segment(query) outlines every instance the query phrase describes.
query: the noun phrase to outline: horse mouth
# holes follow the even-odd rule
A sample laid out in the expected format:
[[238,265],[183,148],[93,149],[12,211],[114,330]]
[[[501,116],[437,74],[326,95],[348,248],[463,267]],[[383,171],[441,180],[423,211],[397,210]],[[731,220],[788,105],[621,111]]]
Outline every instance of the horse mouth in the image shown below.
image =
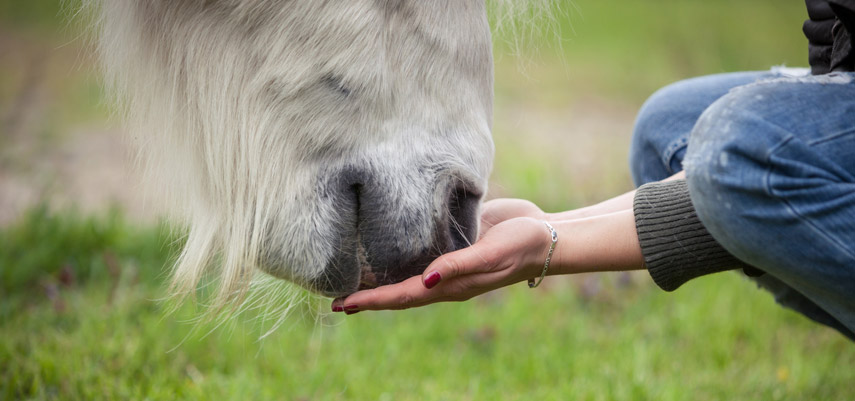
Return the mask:
[[361,273],[362,273],[360,281],[358,286],[357,291],[372,289],[378,287],[378,283],[374,274],[368,269],[363,269]]
[[[482,192],[477,190],[476,186],[460,181],[442,190],[444,210],[433,213],[414,213],[415,217],[393,215],[389,210],[389,204],[395,204],[395,199],[390,200],[382,188],[370,179],[354,184],[355,179],[345,174],[342,179],[347,185],[335,185],[331,197],[338,208],[340,215],[336,220],[339,237],[334,252],[321,276],[312,283],[316,291],[327,296],[340,296],[385,285],[398,283],[419,275],[441,254],[464,248],[477,238],[478,211]],[[428,238],[418,238],[403,242],[400,238],[414,231],[418,235],[425,227],[430,226],[430,234],[421,234]]]
[[423,273],[430,263],[442,254],[464,248],[474,242],[477,236],[477,213],[481,195],[461,185],[452,190],[447,201],[448,211],[446,218],[436,222],[432,246],[424,250],[410,254],[383,253],[380,247],[365,244],[361,228],[362,217],[365,213],[359,201],[356,202],[355,257],[358,268],[358,283],[355,290],[359,291],[400,282]]
[[414,276],[420,275],[433,259],[439,256],[439,254],[431,253],[422,254],[414,258],[394,259],[392,263],[387,262],[379,267],[371,263],[369,255],[366,249],[362,244],[360,236],[358,236],[359,240],[357,243],[356,256],[357,263],[359,267],[359,274],[358,283],[356,291],[371,289],[400,282]]
[[357,258],[360,269],[360,277],[359,284],[357,289],[358,291],[375,288],[379,286],[377,277],[373,271],[371,265],[368,261],[366,254],[365,248],[362,246],[361,241],[358,241],[357,252]]

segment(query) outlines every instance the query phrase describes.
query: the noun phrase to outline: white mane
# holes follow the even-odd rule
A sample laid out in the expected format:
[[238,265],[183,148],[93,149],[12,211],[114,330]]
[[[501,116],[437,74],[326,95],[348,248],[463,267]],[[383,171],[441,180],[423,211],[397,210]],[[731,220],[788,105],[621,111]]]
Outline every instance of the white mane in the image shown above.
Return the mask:
[[[374,195],[385,210],[375,219],[360,216],[362,232],[375,225],[404,230],[390,239],[379,233],[374,241],[363,232],[358,247],[394,248],[403,253],[435,247],[437,224],[447,212],[447,196],[436,189],[461,187],[481,198],[491,168],[492,66],[490,38],[483,0],[450,0],[441,2],[356,0],[344,2],[239,0],[89,0],[86,5],[97,22],[99,51],[108,87],[141,153],[142,164],[158,193],[190,229],[185,246],[174,268],[173,292],[180,296],[192,294],[210,266],[218,266],[219,287],[214,303],[217,307],[244,295],[257,269],[333,296],[338,293],[324,289],[324,270],[350,244],[344,242],[342,205],[329,199],[341,197],[338,179],[352,173],[382,189]],[[496,1],[494,19],[504,28],[521,32],[520,20],[538,21],[553,1]]]

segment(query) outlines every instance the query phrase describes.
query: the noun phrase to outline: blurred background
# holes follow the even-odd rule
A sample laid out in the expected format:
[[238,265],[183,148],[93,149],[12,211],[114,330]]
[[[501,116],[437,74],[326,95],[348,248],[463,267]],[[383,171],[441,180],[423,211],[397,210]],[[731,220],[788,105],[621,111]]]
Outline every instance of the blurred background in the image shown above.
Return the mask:
[[[279,316],[251,309],[228,321],[198,321],[202,307],[186,304],[173,311],[163,299],[167,265],[181,243],[181,231],[159,220],[160,211],[148,203],[118,122],[111,119],[85,35],[71,17],[75,3],[56,0],[0,0],[0,399],[379,399],[383,400],[478,399],[704,400],[711,399],[851,399],[855,374],[855,347],[841,335],[775,305],[773,299],[736,273],[725,273],[690,282],[672,294],[660,291],[644,273],[551,277],[536,292],[519,285],[458,304],[446,304],[402,312],[364,313],[347,317],[323,315],[329,301],[311,299],[262,340]],[[502,31],[495,33],[496,87],[494,133],[497,153],[490,197],[527,197],[551,212],[591,204],[632,189],[626,160],[634,115],[647,96],[670,82],[698,75],[806,64],[807,44],[800,31],[805,12],[801,0],[578,0],[559,3],[555,19],[521,38]]]

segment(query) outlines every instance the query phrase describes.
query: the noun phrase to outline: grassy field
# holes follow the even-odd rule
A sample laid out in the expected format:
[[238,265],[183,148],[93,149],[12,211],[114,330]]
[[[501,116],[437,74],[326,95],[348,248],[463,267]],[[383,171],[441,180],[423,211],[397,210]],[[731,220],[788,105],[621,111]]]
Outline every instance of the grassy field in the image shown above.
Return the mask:
[[[171,313],[172,304],[163,300],[166,265],[181,243],[180,235],[153,221],[128,220],[121,209],[92,213],[37,205],[0,230],[0,399],[401,400],[491,399],[688,400],[757,399],[849,400],[855,396],[855,347],[842,336],[775,305],[772,299],[736,273],[723,273],[692,282],[673,293],[663,293],[642,274],[551,278],[535,292],[519,285],[460,304],[446,304],[402,312],[362,313],[350,316],[324,314],[329,301],[312,299],[294,310],[278,330],[259,340],[276,322],[255,309],[225,322],[197,322],[202,308],[188,304]],[[700,74],[804,64],[806,44],[799,34],[804,5],[798,1],[576,0],[556,22],[559,30],[530,38],[541,49],[517,59],[501,36],[497,42],[496,159],[492,195],[530,198],[550,210],[577,207],[630,189],[625,159],[633,113],[649,93],[671,81]],[[70,72],[45,74],[50,101],[40,127],[41,149],[65,143],[55,139],[70,136],[67,126],[99,123],[105,118],[84,61]],[[0,44],[21,39],[61,52],[75,46],[73,29],[62,29],[55,3],[0,0]],[[5,113],[17,89],[17,58],[0,58],[0,80],[0,105]],[[0,174],[27,171],[26,160],[0,156]],[[66,58],[53,58],[46,71],[61,71]],[[0,135],[0,149],[15,141]]]
[[51,215],[36,209],[18,225],[2,230],[0,264],[3,282],[0,319],[0,399],[329,399],[333,400],[518,399],[664,400],[765,399],[850,399],[855,372],[855,349],[842,336],[774,305],[770,298],[737,274],[722,274],[692,283],[673,294],[665,294],[639,278],[627,284],[605,275],[594,290],[571,280],[550,279],[546,288],[533,292],[520,285],[467,303],[438,305],[411,311],[314,316],[328,304],[316,301],[303,307],[270,336],[258,339],[270,325],[251,312],[218,327],[213,323],[193,323],[199,312],[189,305],[171,314],[168,303],[160,302],[162,277],[158,274],[176,240],[164,228],[130,226],[117,217],[90,219]]

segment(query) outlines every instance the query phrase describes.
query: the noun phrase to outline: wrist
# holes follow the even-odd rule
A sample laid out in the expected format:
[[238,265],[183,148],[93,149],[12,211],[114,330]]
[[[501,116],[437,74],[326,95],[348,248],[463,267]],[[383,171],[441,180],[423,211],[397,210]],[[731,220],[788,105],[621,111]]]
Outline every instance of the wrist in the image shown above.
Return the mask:
[[528,217],[514,218],[512,223],[504,227],[503,231],[507,233],[505,238],[510,241],[506,246],[502,246],[506,259],[514,265],[517,272],[514,276],[519,280],[526,280],[540,276],[552,242],[551,230],[544,224],[547,220]]
[[558,234],[554,227],[550,223],[543,219],[544,226],[549,232],[549,246],[546,255],[543,259],[544,260],[542,268],[540,268],[539,273],[533,278],[528,279],[528,284],[529,288],[536,288],[543,281],[549,270],[550,264],[558,239]]
[[636,232],[634,216],[632,209],[579,220],[565,220],[552,223],[559,236],[548,274],[570,274],[588,272],[634,270],[643,268],[643,260]]

